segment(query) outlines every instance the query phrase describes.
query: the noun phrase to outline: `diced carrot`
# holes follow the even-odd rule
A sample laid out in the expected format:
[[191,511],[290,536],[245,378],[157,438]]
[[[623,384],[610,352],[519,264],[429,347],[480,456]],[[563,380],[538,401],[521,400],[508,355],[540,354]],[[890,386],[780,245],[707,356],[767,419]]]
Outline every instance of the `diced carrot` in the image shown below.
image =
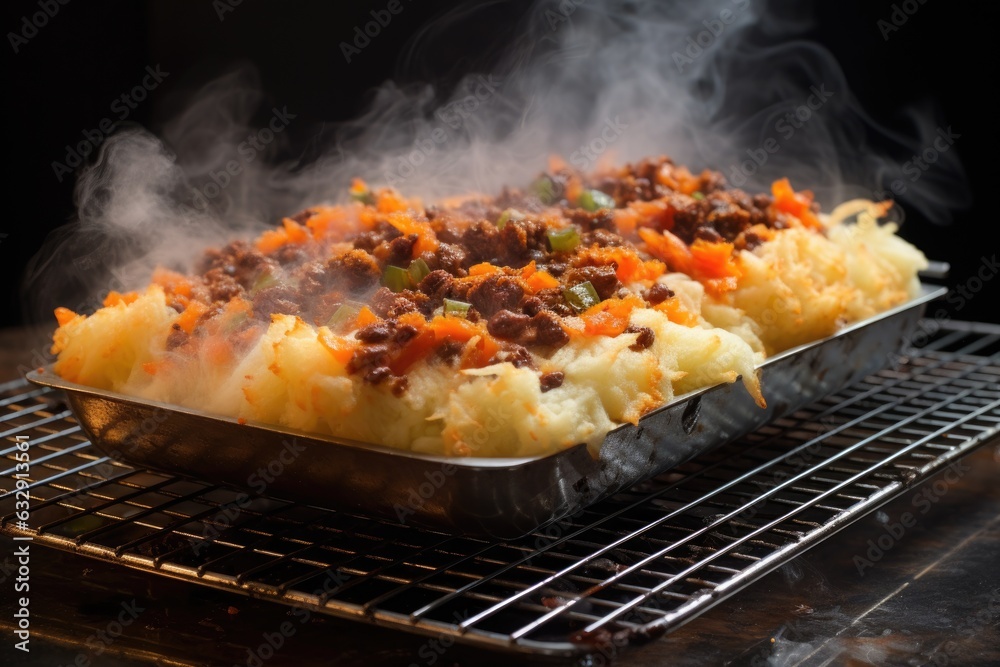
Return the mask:
[[738,287],[738,279],[734,276],[729,276],[724,278],[708,279],[701,280],[707,292],[713,296],[720,297],[734,290]]
[[665,266],[660,260],[642,260],[634,249],[623,247],[610,246],[606,247],[594,247],[578,251],[578,261],[588,265],[601,266],[606,266],[610,265],[615,267],[616,275],[621,282],[627,284],[637,281],[654,280],[667,271]]
[[[313,238],[319,240],[331,237],[340,238],[347,232],[354,231],[350,223],[347,210],[340,206],[333,207],[310,207],[311,214],[305,222],[305,226],[310,232]],[[334,236],[334,232],[341,232]]]
[[693,270],[698,278],[727,278],[731,277],[738,278],[742,276],[742,271],[733,255],[734,244],[722,241],[709,241],[702,239],[696,239],[690,247],[690,252],[693,258]]
[[613,212],[614,220],[620,234],[627,237],[633,235],[640,227],[652,227],[669,230],[673,228],[675,210],[665,198],[648,201],[631,201],[626,208],[617,209]]
[[693,257],[687,245],[679,238],[670,231],[664,230],[661,234],[650,228],[640,228],[638,231],[639,235],[646,244],[650,254],[665,262],[670,269],[691,275],[693,267]]
[[503,269],[488,262],[484,262],[471,266],[468,271],[468,276],[485,276],[504,272]]
[[419,330],[423,329],[427,323],[422,314],[418,311],[415,311],[402,314],[397,318],[400,325],[408,325],[413,326]]
[[436,251],[439,245],[435,233],[426,220],[420,220],[407,213],[399,212],[393,212],[386,216],[386,221],[405,235],[415,234],[419,237],[413,248],[411,256],[417,257],[423,253]]
[[673,190],[678,190],[679,186],[674,174],[673,164],[668,163],[664,163],[657,169],[656,177],[657,182],[662,185]]
[[192,285],[188,277],[176,272],[161,268],[156,268],[151,277],[152,282],[161,286],[166,293],[178,296],[187,297],[191,297]]
[[462,362],[463,368],[484,366],[496,353],[499,349],[499,345],[486,331],[482,324],[474,323],[459,317],[451,317],[437,316],[429,323],[429,327],[435,334],[439,343],[448,340],[465,343],[475,339],[474,345],[464,351]]
[[376,209],[358,202],[353,202],[352,207],[358,217],[359,222],[364,229],[372,229],[382,218]]
[[461,364],[462,368],[479,367],[486,365],[499,349],[499,345],[486,331],[483,325],[471,322],[463,318],[438,316],[424,325],[416,337],[412,338],[388,365],[395,375],[404,374],[409,367],[426,356],[439,345],[448,340],[460,343],[472,343],[464,348]]
[[255,245],[260,252],[271,253],[288,244],[299,244],[307,242],[310,236],[307,229],[291,218],[284,218],[282,222],[282,228],[275,230],[268,230],[262,233],[258,238]]
[[822,223],[812,209],[814,195],[809,191],[804,191],[797,193],[792,189],[789,179],[785,178],[772,182],[772,194],[774,198],[774,207],[778,210],[796,217],[806,228],[818,229],[822,227]]
[[150,375],[156,375],[158,371],[162,366],[162,362],[150,361],[142,364],[143,370]]
[[192,301],[176,320],[176,324],[184,331],[189,334],[193,331],[198,320],[204,313],[208,311],[208,306],[198,301]]
[[560,284],[558,280],[546,271],[539,271],[534,260],[521,269],[521,277],[533,293],[543,289],[558,287]]
[[54,311],[55,318],[60,326],[63,326],[67,324],[78,316],[76,313],[65,307],[57,307]]
[[122,303],[126,305],[133,303],[138,298],[138,294],[133,291],[124,293],[124,294],[111,290],[104,300],[103,305],[106,307],[114,306]]
[[483,328],[479,325],[461,317],[454,317],[436,316],[429,324],[429,329],[433,331],[438,338],[443,340],[447,339],[462,342],[466,342],[474,336],[479,335],[483,332]]
[[463,353],[462,359],[460,364],[461,368],[480,368],[489,364],[489,361],[496,355],[500,348],[498,343],[490,335],[484,334],[477,337],[467,345]]
[[309,239],[309,234],[307,228],[290,218],[284,218],[282,222],[288,236],[289,242],[299,244],[307,242]]
[[645,260],[631,277],[632,280],[654,280],[666,272],[666,267],[664,263],[658,260]]
[[434,330],[428,328],[420,332],[417,336],[410,340],[389,364],[390,370],[396,375],[403,375],[415,363],[428,354],[438,343],[438,339]]
[[668,163],[661,166],[657,174],[657,181],[673,190],[689,195],[698,190],[700,181],[698,177],[694,176],[687,167],[681,166],[675,166]]
[[357,344],[353,340],[334,334],[327,329],[321,329],[318,337],[321,344],[339,364],[345,365],[349,362],[354,352],[357,348]]
[[570,202],[577,202],[584,189],[582,185],[581,180],[577,175],[573,174],[566,181],[564,195],[566,200]]
[[655,309],[665,314],[670,321],[682,325],[692,327],[697,326],[699,321],[697,315],[685,308],[677,296],[673,296],[654,306]]
[[255,243],[256,248],[262,252],[267,253],[273,252],[285,245],[287,241],[287,237],[283,229],[276,230],[266,230],[259,236]]
[[795,193],[791,186],[790,182],[788,178],[783,178],[772,182],[772,194],[776,201],[777,202],[789,200],[794,200]]
[[560,286],[560,281],[546,271],[536,271],[525,281],[532,292],[537,292],[544,289],[556,288]]
[[636,297],[623,299],[611,298],[593,306],[580,315],[585,325],[585,332],[590,335],[617,336],[627,328],[632,310],[642,304]]
[[223,313],[226,315],[249,314],[252,310],[252,302],[239,296],[235,296],[229,300],[224,308]]
[[679,191],[685,194],[690,195],[694,194],[700,186],[700,182],[698,178],[692,174],[686,167],[681,167],[676,175],[679,187]]
[[619,234],[625,237],[631,237],[639,226],[640,216],[635,210],[627,207],[625,208],[615,209],[612,213],[613,219],[617,230]]
[[367,326],[380,320],[369,307],[365,306],[360,309],[360,310],[355,320],[354,326],[358,328]]
[[410,206],[409,202],[403,198],[397,193],[390,189],[381,189],[376,196],[376,207],[379,213],[390,213],[406,211]]

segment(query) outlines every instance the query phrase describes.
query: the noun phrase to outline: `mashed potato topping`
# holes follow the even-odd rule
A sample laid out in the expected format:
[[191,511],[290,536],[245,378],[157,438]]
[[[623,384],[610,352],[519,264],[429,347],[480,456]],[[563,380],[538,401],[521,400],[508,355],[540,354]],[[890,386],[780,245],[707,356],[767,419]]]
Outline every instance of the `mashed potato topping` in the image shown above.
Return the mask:
[[856,224],[820,214],[808,192],[794,192],[787,181],[776,182],[771,194],[751,195],[727,186],[717,172],[696,175],[662,158],[592,175],[577,174],[558,161],[528,188],[425,206],[389,190],[374,192],[356,181],[350,204],[309,208],[255,239],[208,251],[196,271],[188,276],[159,269],[143,291],[109,295],[103,308],[88,317],[58,308],[55,371],[69,381],[247,420],[431,454],[491,457],[534,456],[585,443],[596,449],[609,431],[692,389],[739,380],[761,406],[767,395],[754,370],[770,354],[832,334],[844,325],[895,306],[916,294],[924,256],[876,219],[879,207],[861,206]]

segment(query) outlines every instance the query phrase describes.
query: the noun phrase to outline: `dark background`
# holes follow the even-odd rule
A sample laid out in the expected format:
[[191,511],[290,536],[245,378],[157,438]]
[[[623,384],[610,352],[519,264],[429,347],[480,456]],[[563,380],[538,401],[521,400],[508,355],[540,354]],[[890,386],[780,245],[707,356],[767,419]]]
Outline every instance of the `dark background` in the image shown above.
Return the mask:
[[[27,261],[38,251],[47,233],[73,217],[72,176],[56,179],[51,163],[65,160],[67,144],[76,145],[106,117],[114,117],[110,104],[142,80],[147,65],[158,65],[170,75],[127,118],[155,131],[183,105],[190,91],[236,63],[256,66],[267,99],[297,111],[307,122],[296,123],[282,159],[310,150],[312,132],[324,124],[352,118],[363,108],[366,91],[385,80],[415,69],[404,59],[407,40],[455,3],[401,0],[404,7],[374,42],[347,64],[338,44],[351,39],[354,27],[370,20],[369,11],[385,9],[385,0],[338,3],[282,2],[280,6],[255,0],[205,2],[68,2],[14,53],[9,34],[23,32],[23,18],[41,11],[38,1],[5,3],[3,13],[6,158],[8,188],[0,230],[1,327],[25,323],[24,297],[18,286]],[[951,125],[961,137],[954,146],[965,168],[973,200],[968,209],[950,212],[953,221],[945,226],[911,214],[902,233],[933,258],[953,264],[948,284],[977,288],[977,272],[986,280],[974,297],[941,304],[948,315],[961,319],[1000,322],[996,297],[1000,293],[988,261],[996,251],[994,162],[997,151],[993,89],[997,85],[995,48],[997,5],[910,0],[911,17],[886,41],[876,22],[889,18],[895,5],[887,1],[848,0],[836,3],[816,3],[816,23],[805,37],[819,41],[837,57],[857,97],[877,121],[891,127],[912,106],[930,101],[939,126]],[[488,54],[510,37],[528,2],[496,2],[465,20],[453,37],[438,44],[433,57],[418,70],[445,87],[470,62],[489,62]],[[651,152],[669,152],[669,147],[651,148]]]

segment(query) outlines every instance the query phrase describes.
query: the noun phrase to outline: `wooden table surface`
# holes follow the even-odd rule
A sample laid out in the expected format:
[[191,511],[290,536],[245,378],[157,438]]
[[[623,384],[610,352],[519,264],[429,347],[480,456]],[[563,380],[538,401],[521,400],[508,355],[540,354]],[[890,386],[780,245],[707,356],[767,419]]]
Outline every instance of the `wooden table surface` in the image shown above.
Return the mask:
[[[1000,442],[994,440],[965,459],[970,471],[943,492],[920,496],[942,477],[931,478],[668,636],[623,652],[613,663],[625,667],[667,665],[1000,665]],[[32,625],[31,654],[12,650],[13,581],[4,560],[13,552],[14,542],[4,537],[0,541],[0,626],[3,630],[0,664],[31,665],[327,665],[362,666],[554,664],[510,654],[484,652],[423,637],[317,615],[263,662],[251,657],[249,647],[257,648],[288,617],[289,607],[165,578],[42,547],[34,549],[31,563]],[[42,349],[23,331],[0,331],[0,378],[12,376],[18,366],[32,367],[31,350]],[[918,519],[885,553],[871,550],[880,536],[908,510]],[[107,635],[109,623],[130,602],[144,610],[114,639]],[[933,496],[926,513],[913,511]],[[589,665],[609,664],[603,656],[596,656]],[[871,562],[859,573],[859,557]]]

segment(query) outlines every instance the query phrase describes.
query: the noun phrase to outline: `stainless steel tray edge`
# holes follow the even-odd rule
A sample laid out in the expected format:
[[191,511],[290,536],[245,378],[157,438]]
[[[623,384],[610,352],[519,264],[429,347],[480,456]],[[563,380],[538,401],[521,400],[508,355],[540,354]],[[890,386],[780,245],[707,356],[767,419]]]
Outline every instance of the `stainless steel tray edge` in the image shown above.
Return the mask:
[[362,443],[342,441],[266,425],[240,424],[236,420],[69,383],[45,368],[27,374],[29,381],[63,390],[85,433],[102,453],[127,464],[212,482],[227,483],[261,494],[449,532],[513,539],[579,510],[608,495],[668,470],[711,448],[734,439],[886,366],[916,325],[928,302],[945,294],[945,289],[924,286],[919,297],[873,318],[851,325],[827,338],[778,354],[759,366],[767,408],[760,409],[739,383],[715,386],[681,396],[644,416],[637,425],[624,425],[608,434],[596,459],[581,445],[549,456],[519,459],[457,459],[422,455]]

